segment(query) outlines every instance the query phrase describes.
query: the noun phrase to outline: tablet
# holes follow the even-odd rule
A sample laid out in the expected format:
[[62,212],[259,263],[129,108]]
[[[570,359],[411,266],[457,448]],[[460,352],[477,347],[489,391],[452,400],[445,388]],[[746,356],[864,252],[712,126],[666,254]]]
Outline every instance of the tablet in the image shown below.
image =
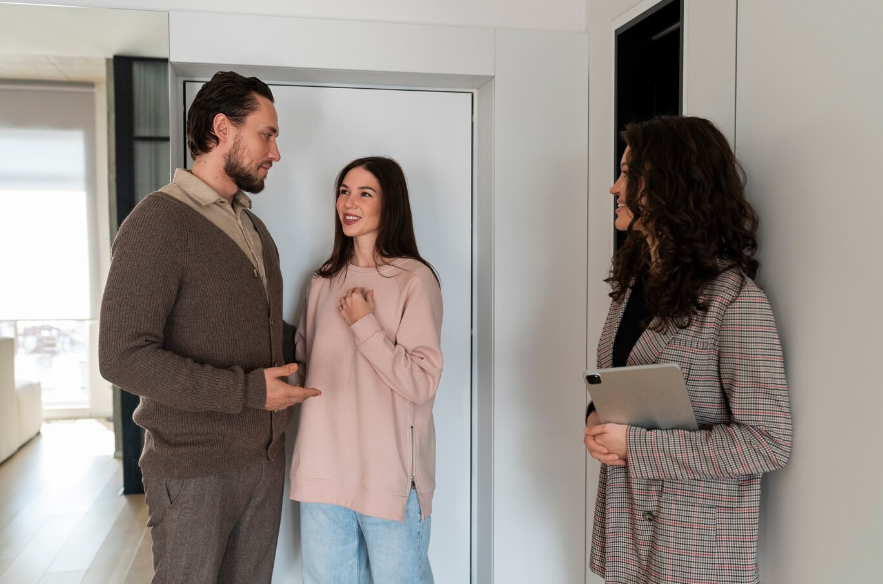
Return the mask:
[[651,365],[592,370],[585,371],[584,378],[588,392],[602,423],[626,424],[651,430],[660,429],[698,430],[698,426],[680,368],[675,364],[655,364]]

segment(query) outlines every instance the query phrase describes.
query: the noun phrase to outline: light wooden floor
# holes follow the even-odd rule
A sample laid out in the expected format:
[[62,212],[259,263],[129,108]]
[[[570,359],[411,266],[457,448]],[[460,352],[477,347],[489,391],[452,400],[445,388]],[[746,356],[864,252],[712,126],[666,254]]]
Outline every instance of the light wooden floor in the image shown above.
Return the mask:
[[122,484],[120,460],[112,458],[114,434],[103,423],[96,420],[46,422],[41,433],[0,466],[0,584],[149,584],[152,574],[151,539],[146,527],[147,512],[143,495],[118,495]]

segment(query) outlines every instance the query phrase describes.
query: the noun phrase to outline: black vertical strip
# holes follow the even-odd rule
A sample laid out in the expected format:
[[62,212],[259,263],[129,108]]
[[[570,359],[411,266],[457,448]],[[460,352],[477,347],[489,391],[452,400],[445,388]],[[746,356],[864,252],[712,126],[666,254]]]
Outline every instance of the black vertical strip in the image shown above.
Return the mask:
[[187,118],[188,114],[187,99],[187,87],[189,82],[180,82],[182,102],[182,116],[183,140],[182,156],[180,158],[180,168],[187,170],[189,170],[188,157],[189,147],[187,134]]
[[[136,200],[135,185],[134,128],[133,59],[116,55],[113,59],[114,78],[116,181],[117,225],[121,225],[130,212],[134,209]],[[140,398],[122,389],[120,393],[123,466],[123,494],[139,494],[144,492],[141,471],[138,463],[142,448],[142,435],[141,430],[132,419],[133,412],[140,402]]]
[[132,58],[113,56],[114,78],[115,138],[117,224],[119,227],[134,207],[136,199],[135,195],[134,156],[134,114]]
[[[674,115],[683,114],[684,104],[684,77],[685,6],[683,0],[663,0],[618,27],[614,33],[614,128],[613,137],[614,165],[613,182],[618,175],[620,159],[626,148],[619,135],[628,123],[646,121],[658,115]],[[625,243],[628,234],[613,229],[614,253]],[[611,220],[615,222],[615,209]]]
[[683,104],[684,88],[684,55],[685,23],[685,3],[683,0],[679,0],[680,8],[680,21],[681,25],[679,31],[679,81],[678,85],[679,91],[679,102],[678,113],[683,116],[684,110]]
[[736,153],[737,133],[738,93],[738,80],[739,76],[738,61],[739,39],[739,0],[736,0],[735,5],[735,38],[734,71],[734,92],[733,133],[733,152]]
[[120,390],[122,429],[123,485],[123,494],[139,494],[144,493],[143,480],[139,462],[143,446],[143,438],[141,428],[136,425],[133,420],[133,413],[140,403],[140,398],[124,390]]
[[477,427],[476,418],[478,414],[475,375],[475,360],[473,356],[477,354],[475,336],[472,332],[477,328],[476,315],[476,296],[471,292],[477,288],[475,251],[476,245],[476,202],[477,196],[476,171],[476,127],[475,122],[477,91],[470,94],[470,188],[471,192],[470,203],[470,352],[470,427],[469,462],[470,474],[469,509],[470,524],[469,533],[469,560],[470,584],[472,584],[474,553],[474,547],[473,530],[471,524],[473,518],[477,519],[476,510],[478,503],[475,499],[478,495],[477,482],[477,475],[473,475],[473,471],[476,467],[477,456],[473,456],[477,441],[476,431]]
[[620,161],[618,157],[619,149],[620,97],[620,90],[619,86],[620,78],[620,60],[621,44],[619,31],[614,31],[614,68],[613,85],[614,89],[613,136],[614,170],[613,179],[615,182],[620,166]]

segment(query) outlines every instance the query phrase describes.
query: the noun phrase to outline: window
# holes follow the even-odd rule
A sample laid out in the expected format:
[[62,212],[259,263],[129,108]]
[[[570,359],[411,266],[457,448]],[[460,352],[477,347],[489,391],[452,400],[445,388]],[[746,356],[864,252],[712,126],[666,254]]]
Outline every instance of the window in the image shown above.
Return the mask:
[[0,293],[0,336],[16,338],[15,377],[42,382],[44,408],[73,408],[89,406],[90,322],[98,316],[97,240],[95,227],[94,150],[95,118],[94,88],[90,85],[28,84],[0,84],[0,100],[5,105],[0,112],[0,206],[4,219],[0,235],[0,272],[4,275]]

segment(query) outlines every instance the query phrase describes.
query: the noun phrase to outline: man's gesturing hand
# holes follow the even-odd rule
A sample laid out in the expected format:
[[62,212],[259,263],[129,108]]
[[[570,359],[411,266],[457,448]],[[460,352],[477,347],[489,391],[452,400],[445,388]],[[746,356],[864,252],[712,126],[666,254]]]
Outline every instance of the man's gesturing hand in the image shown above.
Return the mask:
[[311,397],[320,396],[321,392],[316,389],[299,387],[291,385],[281,379],[296,372],[298,368],[297,364],[292,363],[281,367],[265,368],[264,372],[266,384],[266,399],[265,410],[278,411],[302,402]]

